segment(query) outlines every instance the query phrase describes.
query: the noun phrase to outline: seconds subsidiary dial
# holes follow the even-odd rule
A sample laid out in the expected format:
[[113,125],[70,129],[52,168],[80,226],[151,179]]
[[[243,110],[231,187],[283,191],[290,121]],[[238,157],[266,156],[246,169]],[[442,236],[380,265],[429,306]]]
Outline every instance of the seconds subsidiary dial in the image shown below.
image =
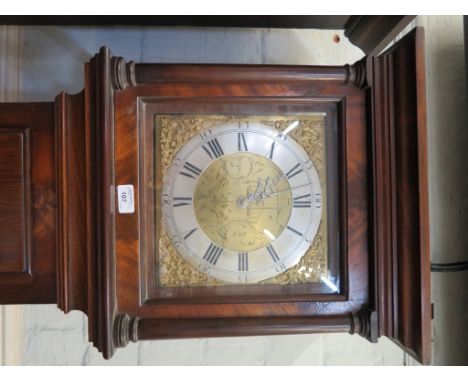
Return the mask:
[[206,130],[190,139],[178,152],[167,172],[163,187],[162,200],[163,214],[168,235],[181,256],[200,271],[221,281],[233,283],[252,283],[264,280],[282,273],[299,262],[311,244],[318,230],[322,216],[321,191],[318,173],[305,151],[289,136],[257,122],[239,122],[225,124]]

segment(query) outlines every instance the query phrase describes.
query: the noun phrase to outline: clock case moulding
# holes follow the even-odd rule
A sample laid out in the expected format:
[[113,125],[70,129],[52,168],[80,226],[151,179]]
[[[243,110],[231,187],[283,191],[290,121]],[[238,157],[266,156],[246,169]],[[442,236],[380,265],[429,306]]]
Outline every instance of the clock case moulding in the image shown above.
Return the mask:
[[[353,65],[337,66],[195,65],[136,64],[114,56],[105,47],[85,65],[85,89],[77,95],[60,94],[53,103],[0,103],[0,174],[0,182],[4,195],[0,211],[0,304],[56,303],[63,312],[79,309],[88,316],[89,338],[105,358],[110,358],[116,350],[131,341],[150,339],[339,332],[358,333],[373,342],[386,335],[424,364],[431,363],[431,323],[424,45],[424,31],[418,27],[381,55],[364,58]],[[141,132],[145,119],[160,98],[193,108],[199,98],[221,106],[226,103],[248,106],[250,102],[336,105],[344,145],[337,158],[347,186],[338,195],[342,209],[340,220],[344,238],[341,265],[342,291],[337,295],[309,295],[294,289],[264,296],[260,293],[223,297],[196,295],[192,301],[188,290],[182,299],[158,300],[147,280],[150,234],[144,211],[146,199],[140,183],[145,169]],[[119,184],[135,184],[135,213],[123,215],[117,212],[115,187]]]

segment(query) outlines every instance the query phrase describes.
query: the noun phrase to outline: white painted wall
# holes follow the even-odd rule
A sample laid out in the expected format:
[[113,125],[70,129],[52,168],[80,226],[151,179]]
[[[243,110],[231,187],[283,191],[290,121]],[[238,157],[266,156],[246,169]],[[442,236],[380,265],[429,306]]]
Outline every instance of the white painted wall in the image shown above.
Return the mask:
[[[62,90],[71,93],[80,91],[83,86],[82,65],[103,45],[109,46],[115,55],[140,62],[182,62],[334,65],[352,63],[362,57],[362,52],[348,42],[341,32],[330,31],[181,28],[174,29],[154,28],[69,28],[25,27],[22,31],[21,101],[50,101]],[[22,348],[19,363],[27,365],[267,365],[402,365],[405,355],[398,347],[383,337],[376,346],[359,337],[346,334],[275,336],[236,338],[155,341],[132,344],[118,351],[112,361],[104,361],[97,351],[87,342],[87,324],[85,316],[77,311],[64,316],[54,305],[22,307]],[[458,163],[466,143],[464,104],[463,57],[461,17],[418,17],[416,23],[426,25],[427,53],[431,227],[431,243],[434,257],[439,261],[459,260],[467,240],[462,230],[452,226],[460,223],[467,213],[466,198],[457,186],[463,170]],[[433,276],[433,298],[436,303],[435,345],[435,364],[462,363],[462,356],[468,359],[466,335],[466,307],[466,274],[451,277]],[[335,33],[340,34],[341,42],[337,44],[332,39]],[[453,355],[455,348],[458,356]]]

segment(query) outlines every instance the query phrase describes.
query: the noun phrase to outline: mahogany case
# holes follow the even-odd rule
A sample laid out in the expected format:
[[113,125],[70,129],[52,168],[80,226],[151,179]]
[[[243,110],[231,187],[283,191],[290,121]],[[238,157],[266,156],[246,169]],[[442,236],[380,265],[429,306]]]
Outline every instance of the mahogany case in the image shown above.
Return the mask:
[[[374,342],[383,335],[392,339],[424,364],[431,363],[431,323],[427,165],[423,31],[417,28],[379,57],[366,57],[352,65],[338,66],[196,65],[127,63],[104,47],[85,67],[85,88],[77,95],[60,94],[53,103],[0,104],[0,184],[4,194],[0,200],[0,303],[56,303],[62,311],[81,310],[89,317],[89,339],[108,358],[128,342],[147,339],[333,332],[357,333]],[[154,282],[154,222],[151,217],[154,202],[146,185],[151,176],[147,170],[152,156],[148,138],[152,116],[157,112],[248,113],[257,111],[280,112],[286,107],[299,112],[325,110],[336,119],[338,130],[336,152],[340,183],[337,199],[340,251],[337,262],[341,277],[339,293],[327,294],[304,286],[209,288],[182,288],[162,292]],[[135,214],[119,214],[116,205],[116,186],[131,183],[135,188]]]

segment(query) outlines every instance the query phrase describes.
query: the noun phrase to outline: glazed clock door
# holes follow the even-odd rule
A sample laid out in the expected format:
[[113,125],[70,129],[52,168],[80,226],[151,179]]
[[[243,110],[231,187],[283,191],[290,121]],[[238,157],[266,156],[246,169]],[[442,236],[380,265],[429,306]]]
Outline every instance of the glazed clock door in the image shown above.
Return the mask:
[[206,275],[227,283],[253,283],[268,279],[282,273],[298,263],[313,242],[322,219],[322,199],[319,175],[311,159],[304,150],[288,133],[299,125],[298,120],[290,124],[284,133],[257,122],[246,120],[215,125],[192,137],[174,156],[171,166],[167,169],[162,196],[164,222],[168,234],[181,256],[193,266]]
[[[339,176],[338,157],[339,141],[337,104],[320,105],[310,101],[289,106],[292,112],[279,113],[279,99],[274,103],[257,99],[251,102],[248,108],[231,99],[225,101],[223,113],[219,113],[219,105],[208,99],[192,100],[190,105],[179,104],[173,100],[144,106],[148,115],[143,126],[147,156],[144,177],[154,187],[145,189],[145,198],[155,209],[147,208],[148,233],[154,246],[147,265],[146,293],[149,298],[185,297],[191,300],[227,297],[241,301],[256,298],[292,299],[294,294],[277,295],[284,288],[314,294],[339,294],[346,290],[339,271],[345,258],[339,254],[339,241],[345,239],[340,227],[342,206],[338,197],[339,186],[344,180]],[[194,114],[203,104],[206,112]]]
[[[367,206],[368,192],[366,141],[365,92],[355,84],[357,67],[276,67],[197,65],[135,65],[135,85],[115,93],[116,187],[134,187],[135,212],[116,211],[117,284],[127,286],[117,290],[118,310],[138,317],[140,338],[161,338],[162,320],[174,326],[169,335],[179,337],[194,336],[198,328],[207,336],[244,335],[244,329],[257,334],[267,333],[279,324],[281,333],[298,330],[297,326],[280,324],[281,320],[310,320],[312,332],[330,325],[337,331],[365,331],[365,337],[370,335],[353,314],[368,315],[368,242]],[[272,326],[261,324],[262,318],[270,317]],[[241,321],[245,319],[252,323],[249,330]],[[204,329],[212,325],[218,327],[209,332]]]

